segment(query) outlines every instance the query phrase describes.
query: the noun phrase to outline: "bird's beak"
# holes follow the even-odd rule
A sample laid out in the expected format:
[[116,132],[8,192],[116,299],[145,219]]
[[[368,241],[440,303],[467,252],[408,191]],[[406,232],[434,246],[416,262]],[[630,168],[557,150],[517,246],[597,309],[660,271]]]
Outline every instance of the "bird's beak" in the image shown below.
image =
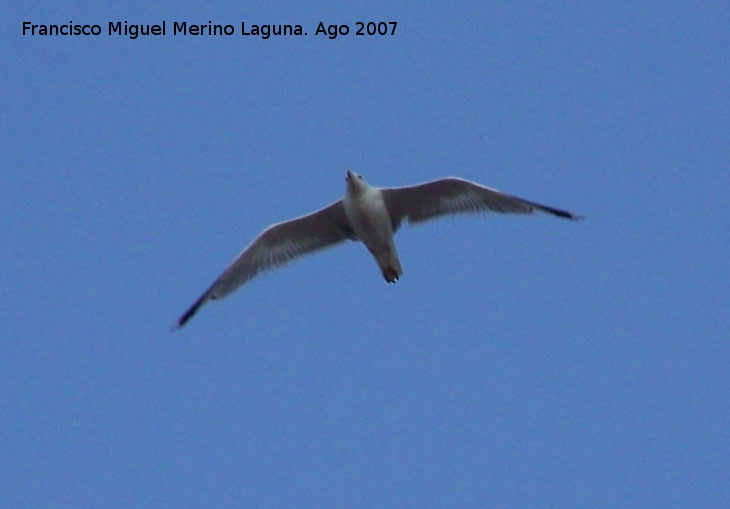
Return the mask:
[[354,175],[351,170],[348,169],[346,173],[346,180],[352,179]]

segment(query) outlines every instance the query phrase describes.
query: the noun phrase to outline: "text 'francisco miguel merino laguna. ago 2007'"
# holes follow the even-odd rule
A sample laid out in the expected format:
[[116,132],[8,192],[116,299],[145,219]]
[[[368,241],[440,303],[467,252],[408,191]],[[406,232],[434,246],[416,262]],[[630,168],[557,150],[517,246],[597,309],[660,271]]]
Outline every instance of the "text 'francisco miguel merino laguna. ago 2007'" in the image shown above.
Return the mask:
[[[238,34],[244,36],[257,36],[266,40],[272,36],[309,35],[300,24],[251,24],[247,25],[245,21],[240,23],[240,31],[237,32],[233,24],[215,24],[210,21],[206,24],[193,24],[183,21],[174,21],[169,24],[164,20],[156,24],[132,24],[127,21],[108,21],[106,35],[118,35],[136,39],[141,36],[164,36],[168,34],[188,36],[229,36]],[[96,24],[80,24],[70,21],[65,24],[35,24],[29,21],[23,21],[22,35],[41,36],[97,36],[103,34],[102,25]],[[355,25],[354,35],[394,35],[397,22],[367,22],[357,21]],[[313,35],[324,35],[331,39],[350,34],[350,27],[346,24],[326,24],[320,21]]]

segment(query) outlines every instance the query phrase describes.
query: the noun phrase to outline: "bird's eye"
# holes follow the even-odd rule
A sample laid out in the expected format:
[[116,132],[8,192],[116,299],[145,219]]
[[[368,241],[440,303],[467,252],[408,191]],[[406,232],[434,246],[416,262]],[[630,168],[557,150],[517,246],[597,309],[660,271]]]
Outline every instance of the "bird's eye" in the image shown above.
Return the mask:
[[360,175],[358,175],[358,179],[361,180],[364,178]]

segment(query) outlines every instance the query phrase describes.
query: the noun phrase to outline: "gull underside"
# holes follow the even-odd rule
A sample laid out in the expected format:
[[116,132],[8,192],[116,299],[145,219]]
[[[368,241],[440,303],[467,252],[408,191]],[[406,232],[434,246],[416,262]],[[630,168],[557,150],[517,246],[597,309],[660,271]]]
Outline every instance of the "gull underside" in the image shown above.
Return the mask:
[[178,320],[176,326],[181,328],[207,301],[223,298],[262,272],[282,266],[294,259],[348,240],[360,240],[376,261],[386,282],[395,283],[403,273],[393,236],[404,221],[414,224],[453,214],[484,212],[527,214],[538,211],[573,220],[581,217],[566,211],[519,198],[461,179],[450,177],[414,186],[395,188],[376,188],[366,183],[362,176],[348,170],[346,178],[346,192],[343,198],[320,210],[298,218],[273,225],[266,229],[234,259],[230,265]]

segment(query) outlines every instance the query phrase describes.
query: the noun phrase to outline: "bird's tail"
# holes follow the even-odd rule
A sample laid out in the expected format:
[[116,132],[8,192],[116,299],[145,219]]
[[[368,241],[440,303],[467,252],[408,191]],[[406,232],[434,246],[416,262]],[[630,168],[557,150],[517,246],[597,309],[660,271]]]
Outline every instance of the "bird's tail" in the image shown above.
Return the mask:
[[380,254],[374,255],[382,272],[385,281],[389,283],[394,283],[403,273],[399,258],[397,252],[393,249]]

